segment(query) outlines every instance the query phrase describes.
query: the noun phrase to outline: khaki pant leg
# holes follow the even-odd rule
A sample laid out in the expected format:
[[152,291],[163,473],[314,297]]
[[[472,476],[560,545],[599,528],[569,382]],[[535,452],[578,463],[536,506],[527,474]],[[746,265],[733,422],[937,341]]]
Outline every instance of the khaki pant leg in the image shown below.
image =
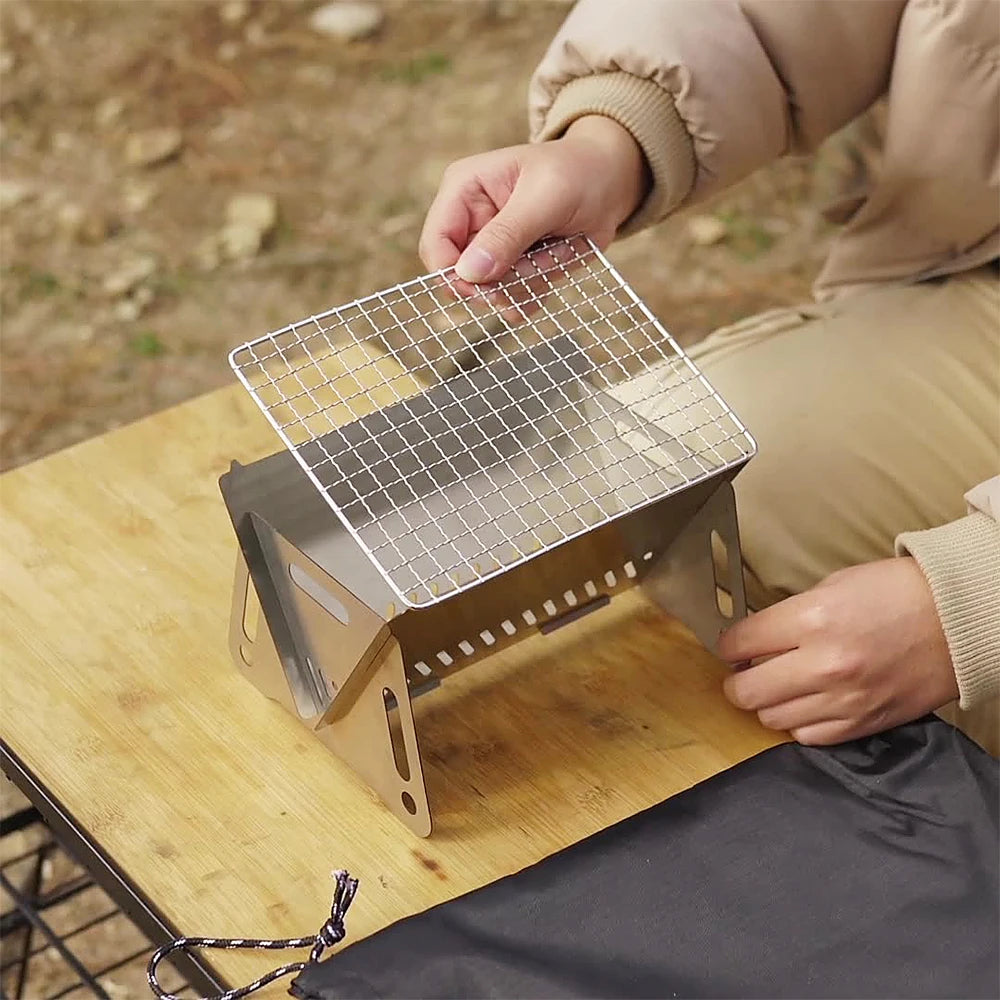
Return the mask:
[[[965,515],[964,491],[1000,471],[1000,288],[994,268],[984,268],[943,281],[859,293],[834,302],[768,313],[718,331],[690,350],[690,356],[758,441],[758,454],[735,480],[750,602],[756,607],[809,588],[835,570],[892,555],[894,537],[901,532],[938,526]],[[994,713],[985,735],[996,737],[996,707],[986,709]]]

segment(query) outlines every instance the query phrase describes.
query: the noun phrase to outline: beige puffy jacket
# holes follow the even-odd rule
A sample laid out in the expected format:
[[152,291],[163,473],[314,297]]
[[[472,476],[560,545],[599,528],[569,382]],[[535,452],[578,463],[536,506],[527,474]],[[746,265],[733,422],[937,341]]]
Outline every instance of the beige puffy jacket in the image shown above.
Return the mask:
[[731,184],[786,153],[809,151],[884,95],[888,95],[883,164],[877,185],[857,207],[835,244],[816,287],[821,296],[866,283],[928,277],[966,270],[1000,257],[1000,98],[998,92],[1000,5],[994,0],[582,0],[573,10],[535,74],[530,93],[530,126],[534,140],[556,137],[583,114],[600,113],[619,120],[641,144],[655,179],[652,191],[626,227],[627,232],[652,223]]
[[[882,97],[887,97],[881,169],[870,191],[851,207],[815,287],[819,298],[886,281],[913,281],[971,269],[1000,258],[1000,2],[983,0],[580,0],[552,43],[529,88],[531,136],[536,141],[559,137],[577,117],[599,113],[618,120],[641,145],[653,177],[652,189],[622,231],[635,231],[718,191],[786,153],[809,151]],[[963,709],[1000,690],[1000,482],[998,478],[969,492],[969,516],[949,525],[901,536],[896,547],[917,557],[933,590],[958,677]]]

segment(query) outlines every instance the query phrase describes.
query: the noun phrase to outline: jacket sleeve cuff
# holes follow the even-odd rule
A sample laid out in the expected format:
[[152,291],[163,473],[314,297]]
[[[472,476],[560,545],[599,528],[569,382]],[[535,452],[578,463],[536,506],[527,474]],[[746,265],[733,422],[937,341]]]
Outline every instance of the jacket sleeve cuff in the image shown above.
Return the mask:
[[974,512],[961,519],[934,529],[901,534],[896,540],[896,553],[914,557],[927,579],[933,595],[951,655],[960,694],[960,707],[967,710],[1000,690],[1000,525],[981,512]]
[[560,89],[540,126],[534,129],[533,142],[559,138],[577,118],[597,114],[612,118],[629,131],[641,148],[651,171],[653,181],[651,189],[644,201],[620,229],[620,235],[626,235],[662,220],[683,202],[694,186],[696,165],[693,143],[670,95],[655,82],[624,72],[613,72],[574,78]]

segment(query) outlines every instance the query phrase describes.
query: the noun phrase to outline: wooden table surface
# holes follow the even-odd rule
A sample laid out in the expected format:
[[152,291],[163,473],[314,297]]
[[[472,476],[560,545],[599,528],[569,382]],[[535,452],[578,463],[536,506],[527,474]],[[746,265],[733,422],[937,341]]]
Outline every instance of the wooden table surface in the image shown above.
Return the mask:
[[[0,595],[2,602],[2,738],[181,933],[226,936],[290,936],[314,933],[328,911],[332,868],[347,867],[363,884],[349,919],[349,942],[402,917],[508,874],[774,744],[779,738],[724,702],[719,686],[725,669],[636,591],[622,594],[609,607],[549,636],[535,636],[447,681],[440,691],[414,702],[435,830],[430,840],[417,839],[382,807],[362,782],[280,708],[262,697],[231,664],[226,641],[236,544],[216,482],[233,458],[249,463],[281,445],[243,390],[233,386],[0,477],[3,523]],[[264,972],[281,956],[213,952],[206,956],[233,985]]]

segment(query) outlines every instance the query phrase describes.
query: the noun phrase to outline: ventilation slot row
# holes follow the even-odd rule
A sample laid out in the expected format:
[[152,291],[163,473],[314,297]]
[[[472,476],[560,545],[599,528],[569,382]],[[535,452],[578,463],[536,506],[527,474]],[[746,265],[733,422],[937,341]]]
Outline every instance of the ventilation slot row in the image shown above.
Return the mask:
[[[568,589],[557,599],[549,599],[543,602],[541,609],[546,619],[552,619],[566,611],[573,610],[599,597],[600,591],[594,580],[587,580],[581,587],[583,600],[575,589]],[[633,580],[639,576],[635,562],[628,560],[622,567],[620,576],[613,570],[607,570],[603,576],[604,588],[614,590],[624,579]],[[485,629],[477,637],[484,652],[497,644],[497,635],[493,630]],[[458,650],[464,657],[472,657],[478,654],[477,643],[463,638],[457,645]],[[520,616],[526,627],[533,628],[539,625],[539,617],[532,609],[525,609]],[[498,631],[508,638],[517,635],[518,628],[510,618],[500,623]],[[438,661],[447,668],[455,662],[453,655],[446,650],[440,650],[435,655]],[[424,662],[414,663],[414,669],[425,678],[431,676],[434,670]],[[642,557],[643,562],[650,562],[654,557],[653,552],[645,552]]]

